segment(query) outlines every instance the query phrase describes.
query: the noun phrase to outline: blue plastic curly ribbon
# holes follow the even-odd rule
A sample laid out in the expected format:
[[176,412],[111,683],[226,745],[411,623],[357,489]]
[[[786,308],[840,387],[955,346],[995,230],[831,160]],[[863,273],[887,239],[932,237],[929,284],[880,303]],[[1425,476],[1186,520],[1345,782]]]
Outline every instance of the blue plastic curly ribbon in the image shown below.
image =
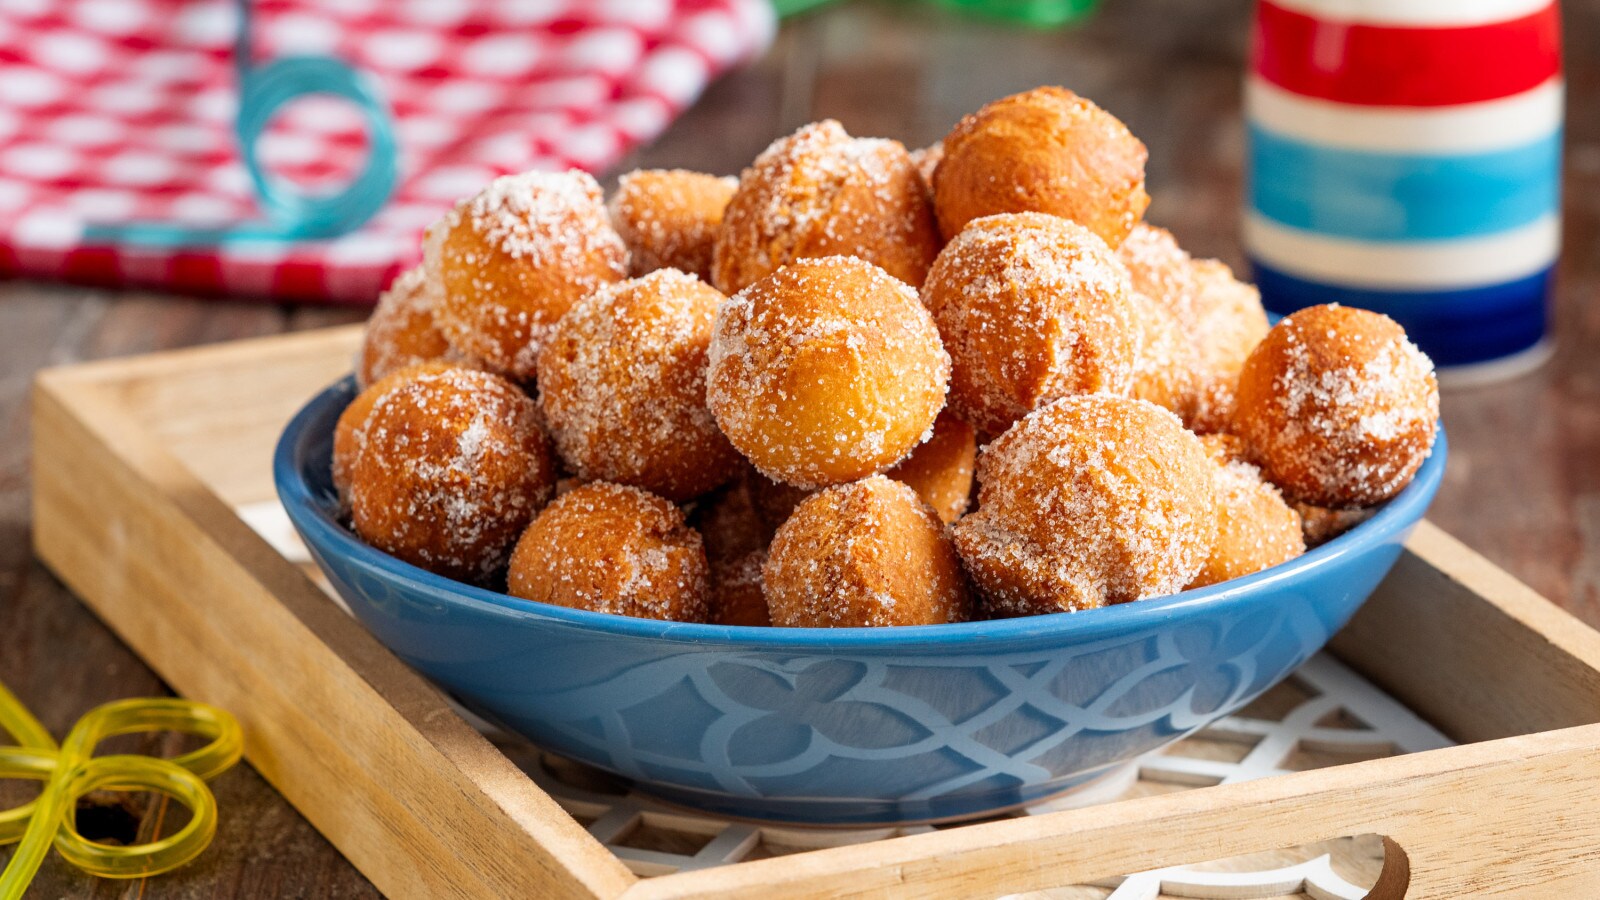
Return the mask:
[[[259,67],[252,64],[250,1],[237,0],[240,23],[233,54],[239,82],[239,102],[234,131],[264,220],[224,226],[198,226],[177,222],[144,221],[88,224],[84,235],[89,240],[155,246],[212,245],[245,241],[321,239],[335,237],[359,228],[381,209],[394,190],[399,177],[399,156],[391,111],[373,80],[332,57],[303,55],[282,57]],[[258,142],[275,113],[288,102],[309,95],[329,95],[350,101],[363,116],[369,150],[364,168],[339,191],[328,193],[306,193],[265,171],[258,156]]]

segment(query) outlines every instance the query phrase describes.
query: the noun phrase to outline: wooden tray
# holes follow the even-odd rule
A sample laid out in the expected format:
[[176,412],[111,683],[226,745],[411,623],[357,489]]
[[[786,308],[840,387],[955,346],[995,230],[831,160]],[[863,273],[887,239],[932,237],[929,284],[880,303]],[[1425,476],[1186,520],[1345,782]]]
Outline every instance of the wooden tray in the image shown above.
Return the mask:
[[993,896],[1369,833],[1383,835],[1383,864],[1371,897],[1598,896],[1600,876],[1600,636],[1426,523],[1390,577],[1331,647],[1338,658],[1462,745],[1306,771],[647,878],[638,877],[421,678],[393,657],[238,516],[236,508],[272,498],[269,459],[279,428],[305,399],[347,370],[359,331],[347,328],[46,371],[36,381],[33,410],[35,543],[40,556],[180,693],[234,710],[246,728],[248,759],[386,894],[397,897],[565,896],[651,898],[717,896]]

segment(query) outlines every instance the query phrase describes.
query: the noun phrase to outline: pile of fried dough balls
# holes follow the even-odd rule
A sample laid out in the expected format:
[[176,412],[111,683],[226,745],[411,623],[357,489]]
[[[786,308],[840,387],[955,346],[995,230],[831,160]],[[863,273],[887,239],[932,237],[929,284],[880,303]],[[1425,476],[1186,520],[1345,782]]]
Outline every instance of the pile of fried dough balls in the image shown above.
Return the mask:
[[579,171],[504,176],[458,205],[428,231],[421,265],[397,278],[370,319],[357,367],[362,391],[338,422],[332,475],[356,533],[371,545],[432,572],[549,604],[661,620],[798,627],[911,625],[1085,610],[1227,581],[1282,563],[1349,527],[1406,486],[1433,447],[1439,409],[1433,366],[1390,318],[1353,308],[1312,306],[1269,328],[1257,291],[1217,261],[1192,259],[1166,231],[1143,223],[1145,147],[1110,113],[1065,89],[1045,87],[997,100],[962,120],[941,143],[915,152],[892,140],[852,137],[834,120],[811,124],[769,146],[737,180],[678,170],[627,173],[608,203],[592,177]]

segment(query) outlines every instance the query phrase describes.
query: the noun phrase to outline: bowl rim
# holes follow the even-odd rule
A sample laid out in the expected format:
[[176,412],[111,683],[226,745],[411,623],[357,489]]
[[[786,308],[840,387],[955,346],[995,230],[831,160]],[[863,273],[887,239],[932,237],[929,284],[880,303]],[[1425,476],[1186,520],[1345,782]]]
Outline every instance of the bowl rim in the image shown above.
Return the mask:
[[[1084,640],[1156,626],[1204,608],[1222,610],[1272,596],[1272,587],[1301,579],[1386,543],[1421,519],[1441,482],[1448,454],[1448,441],[1441,423],[1431,453],[1407,486],[1364,523],[1296,558],[1248,576],[1174,594],[1088,610],[945,624],[888,627],[792,628],[674,622],[594,612],[523,599],[450,579],[410,564],[363,542],[329,513],[329,503],[312,489],[296,462],[312,421],[323,416],[330,425],[353,397],[354,377],[347,375],[320,391],[297,411],[281,434],[273,455],[273,475],[280,501],[307,543],[350,558],[390,580],[480,613],[543,617],[588,630],[620,636],[801,651],[899,648],[910,646],[970,646],[977,641],[1010,641],[1052,636]],[[325,409],[347,394],[337,410]]]

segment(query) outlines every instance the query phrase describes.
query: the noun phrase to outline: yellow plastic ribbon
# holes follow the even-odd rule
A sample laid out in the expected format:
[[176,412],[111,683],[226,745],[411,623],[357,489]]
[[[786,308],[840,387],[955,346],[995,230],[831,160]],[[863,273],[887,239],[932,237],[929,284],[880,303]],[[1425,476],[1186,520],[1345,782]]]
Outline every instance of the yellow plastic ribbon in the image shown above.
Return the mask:
[[[137,878],[169,871],[194,859],[212,840],[218,823],[215,799],[205,782],[233,766],[241,757],[244,741],[237,721],[227,712],[205,704],[177,699],[133,699],[116,701],[96,707],[78,721],[59,748],[44,728],[5,686],[0,683],[0,725],[18,744],[0,747],[0,779],[27,779],[45,782],[40,795],[31,802],[0,812],[0,845],[21,841],[0,877],[0,900],[20,900],[52,843],[65,860],[91,874],[108,878]],[[75,812],[78,799],[95,790],[147,791],[166,795],[191,810],[191,820],[175,834],[144,844],[119,846],[90,841],[75,830]],[[100,741],[116,735],[161,731],[192,733],[210,740],[204,747],[171,760],[139,755],[93,755]]]

